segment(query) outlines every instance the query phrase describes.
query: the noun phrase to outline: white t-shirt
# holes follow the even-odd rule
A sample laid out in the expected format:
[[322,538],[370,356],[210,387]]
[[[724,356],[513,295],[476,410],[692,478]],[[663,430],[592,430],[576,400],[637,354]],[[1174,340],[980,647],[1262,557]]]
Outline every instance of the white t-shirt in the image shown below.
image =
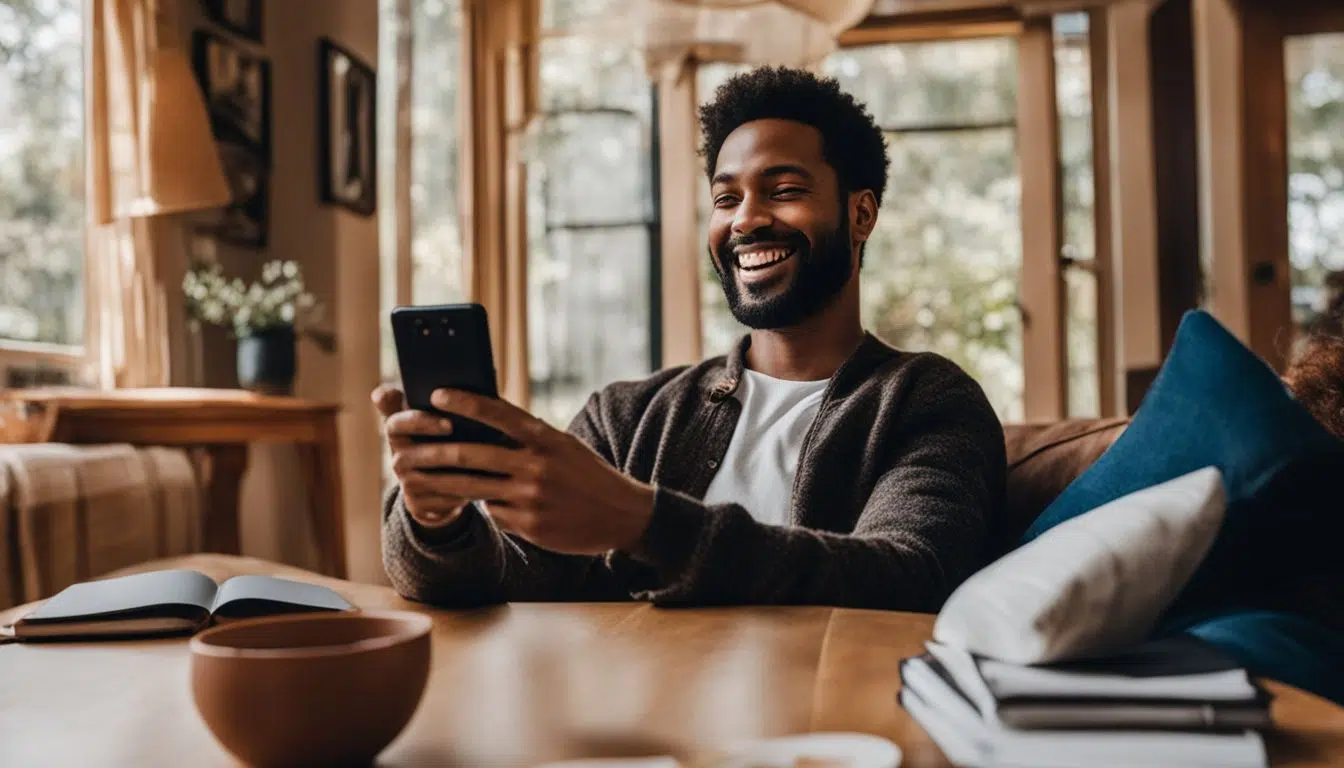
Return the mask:
[[760,522],[780,525],[788,523],[793,483],[803,441],[818,411],[829,380],[811,381],[790,381],[773,378],[755,371],[745,370],[740,385],[734,394],[742,405],[742,411],[724,459],[702,500],[707,504],[738,503]]

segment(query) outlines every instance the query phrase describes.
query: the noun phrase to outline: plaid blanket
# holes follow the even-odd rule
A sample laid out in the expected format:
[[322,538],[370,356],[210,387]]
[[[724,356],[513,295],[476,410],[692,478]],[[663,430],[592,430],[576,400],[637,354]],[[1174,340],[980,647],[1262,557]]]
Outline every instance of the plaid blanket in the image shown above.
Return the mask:
[[44,598],[71,584],[152,559],[201,551],[201,495],[193,464],[185,450],[123,445],[73,445],[43,443],[0,446],[0,608]]

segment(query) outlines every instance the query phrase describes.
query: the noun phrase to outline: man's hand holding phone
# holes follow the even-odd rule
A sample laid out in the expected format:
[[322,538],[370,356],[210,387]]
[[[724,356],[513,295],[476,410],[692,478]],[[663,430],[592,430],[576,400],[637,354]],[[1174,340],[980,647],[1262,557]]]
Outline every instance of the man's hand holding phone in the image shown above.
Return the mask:
[[374,404],[383,421],[384,433],[392,455],[394,472],[397,477],[406,509],[417,522],[427,528],[441,527],[456,521],[470,500],[444,494],[434,483],[435,475],[419,471],[404,469],[407,461],[400,457],[407,450],[416,447],[415,438],[448,436],[452,431],[451,423],[430,413],[406,408],[404,392],[394,387],[379,387],[371,394]]
[[[455,521],[468,500],[488,501],[490,515],[500,527],[540,547],[563,553],[592,554],[633,547],[645,531],[652,516],[654,489],[619,472],[574,436],[553,427],[504,400],[456,390],[435,390],[431,405],[442,412],[462,416],[493,428],[516,441],[518,447],[459,442],[412,442],[415,437],[451,434],[447,420],[427,412],[402,410],[404,399],[398,390],[379,389],[373,397],[384,419],[395,470],[410,514],[421,524],[433,528]],[[444,469],[487,471],[501,476],[470,473],[444,473]]]

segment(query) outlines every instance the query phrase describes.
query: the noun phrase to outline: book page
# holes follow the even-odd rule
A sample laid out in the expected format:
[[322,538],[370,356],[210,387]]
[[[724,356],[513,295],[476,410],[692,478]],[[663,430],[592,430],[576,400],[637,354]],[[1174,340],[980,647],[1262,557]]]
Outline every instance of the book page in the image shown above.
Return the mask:
[[350,610],[354,607],[333,591],[325,587],[275,577],[255,575],[242,575],[227,580],[220,586],[211,611],[227,617],[236,617],[244,615],[263,615],[280,612],[312,610]]
[[61,591],[36,610],[24,617],[22,621],[28,623],[64,621],[135,615],[192,615],[209,610],[216,596],[217,586],[208,576],[195,570],[175,569],[150,572],[75,584]]

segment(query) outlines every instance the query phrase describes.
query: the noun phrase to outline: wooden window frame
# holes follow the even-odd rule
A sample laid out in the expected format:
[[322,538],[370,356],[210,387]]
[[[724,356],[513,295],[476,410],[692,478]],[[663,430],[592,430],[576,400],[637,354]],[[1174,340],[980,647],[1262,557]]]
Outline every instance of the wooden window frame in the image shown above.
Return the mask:
[[1106,185],[1109,195],[1109,271],[1112,305],[1107,317],[1113,325],[1114,378],[1108,383],[1114,387],[1114,407],[1122,413],[1134,412],[1163,359],[1159,282],[1157,202],[1149,34],[1150,1],[1146,0],[1122,0],[1104,8],[1106,44],[1105,59],[1107,144]]
[[1121,319],[1118,314],[1114,276],[1111,171],[1111,126],[1110,85],[1108,67],[1110,45],[1107,15],[1104,9],[1089,10],[1089,55],[1091,71],[1092,129],[1094,197],[1094,256],[1092,264],[1096,280],[1097,308],[1096,356],[1099,393],[1099,414],[1102,418],[1121,416],[1124,391],[1117,364],[1117,326]]
[[1026,422],[1057,421],[1068,414],[1068,382],[1065,285],[1062,264],[1064,210],[1061,177],[1054,34],[1051,16],[1030,19],[1018,35],[1018,163],[1021,192],[1020,215],[1022,254],[1019,302],[1022,315],[1023,413]]
[[412,254],[413,238],[413,225],[411,191],[412,184],[413,138],[411,114],[413,107],[414,47],[414,31],[411,22],[412,0],[394,0],[399,21],[395,38],[396,86],[393,96],[396,118],[393,134],[392,189],[395,238],[394,303],[400,307],[413,304],[413,285],[414,263]]
[[980,8],[917,12],[886,16],[871,16],[853,28],[842,33],[838,39],[840,48],[896,43],[923,42],[941,40],[961,40],[991,37],[1017,37],[1022,31],[1026,23],[1021,13],[1015,8],[1005,6]]
[[662,305],[661,339],[662,361],[665,366],[695,364],[703,358],[700,262],[703,248],[699,240],[696,185],[705,183],[698,151],[696,65],[688,60],[677,70],[661,73],[655,88],[656,119],[655,128],[658,133],[658,192],[662,224],[660,270]]
[[[390,135],[392,146],[389,168],[379,166],[379,179],[390,178],[390,195],[385,194],[377,212],[380,217],[392,216],[393,306],[408,306],[413,304],[413,220],[411,206],[413,139],[411,112],[413,105],[414,49],[415,37],[411,22],[412,0],[390,0],[397,20],[396,35],[392,37],[395,85],[391,90],[395,117]],[[382,483],[395,482],[390,445],[384,440],[380,447],[380,465]],[[378,379],[385,385],[399,385],[400,376],[395,363],[390,371],[384,368],[383,351],[380,347]],[[383,265],[388,244],[379,234],[380,281],[384,278]],[[385,287],[380,284],[380,322],[390,323],[386,307],[381,307]],[[380,62],[379,87],[382,88],[384,71]],[[387,43],[380,30],[380,47]],[[385,202],[389,196],[391,200],[390,212]],[[384,23],[381,7],[379,24]],[[380,132],[379,139],[386,139]]]

